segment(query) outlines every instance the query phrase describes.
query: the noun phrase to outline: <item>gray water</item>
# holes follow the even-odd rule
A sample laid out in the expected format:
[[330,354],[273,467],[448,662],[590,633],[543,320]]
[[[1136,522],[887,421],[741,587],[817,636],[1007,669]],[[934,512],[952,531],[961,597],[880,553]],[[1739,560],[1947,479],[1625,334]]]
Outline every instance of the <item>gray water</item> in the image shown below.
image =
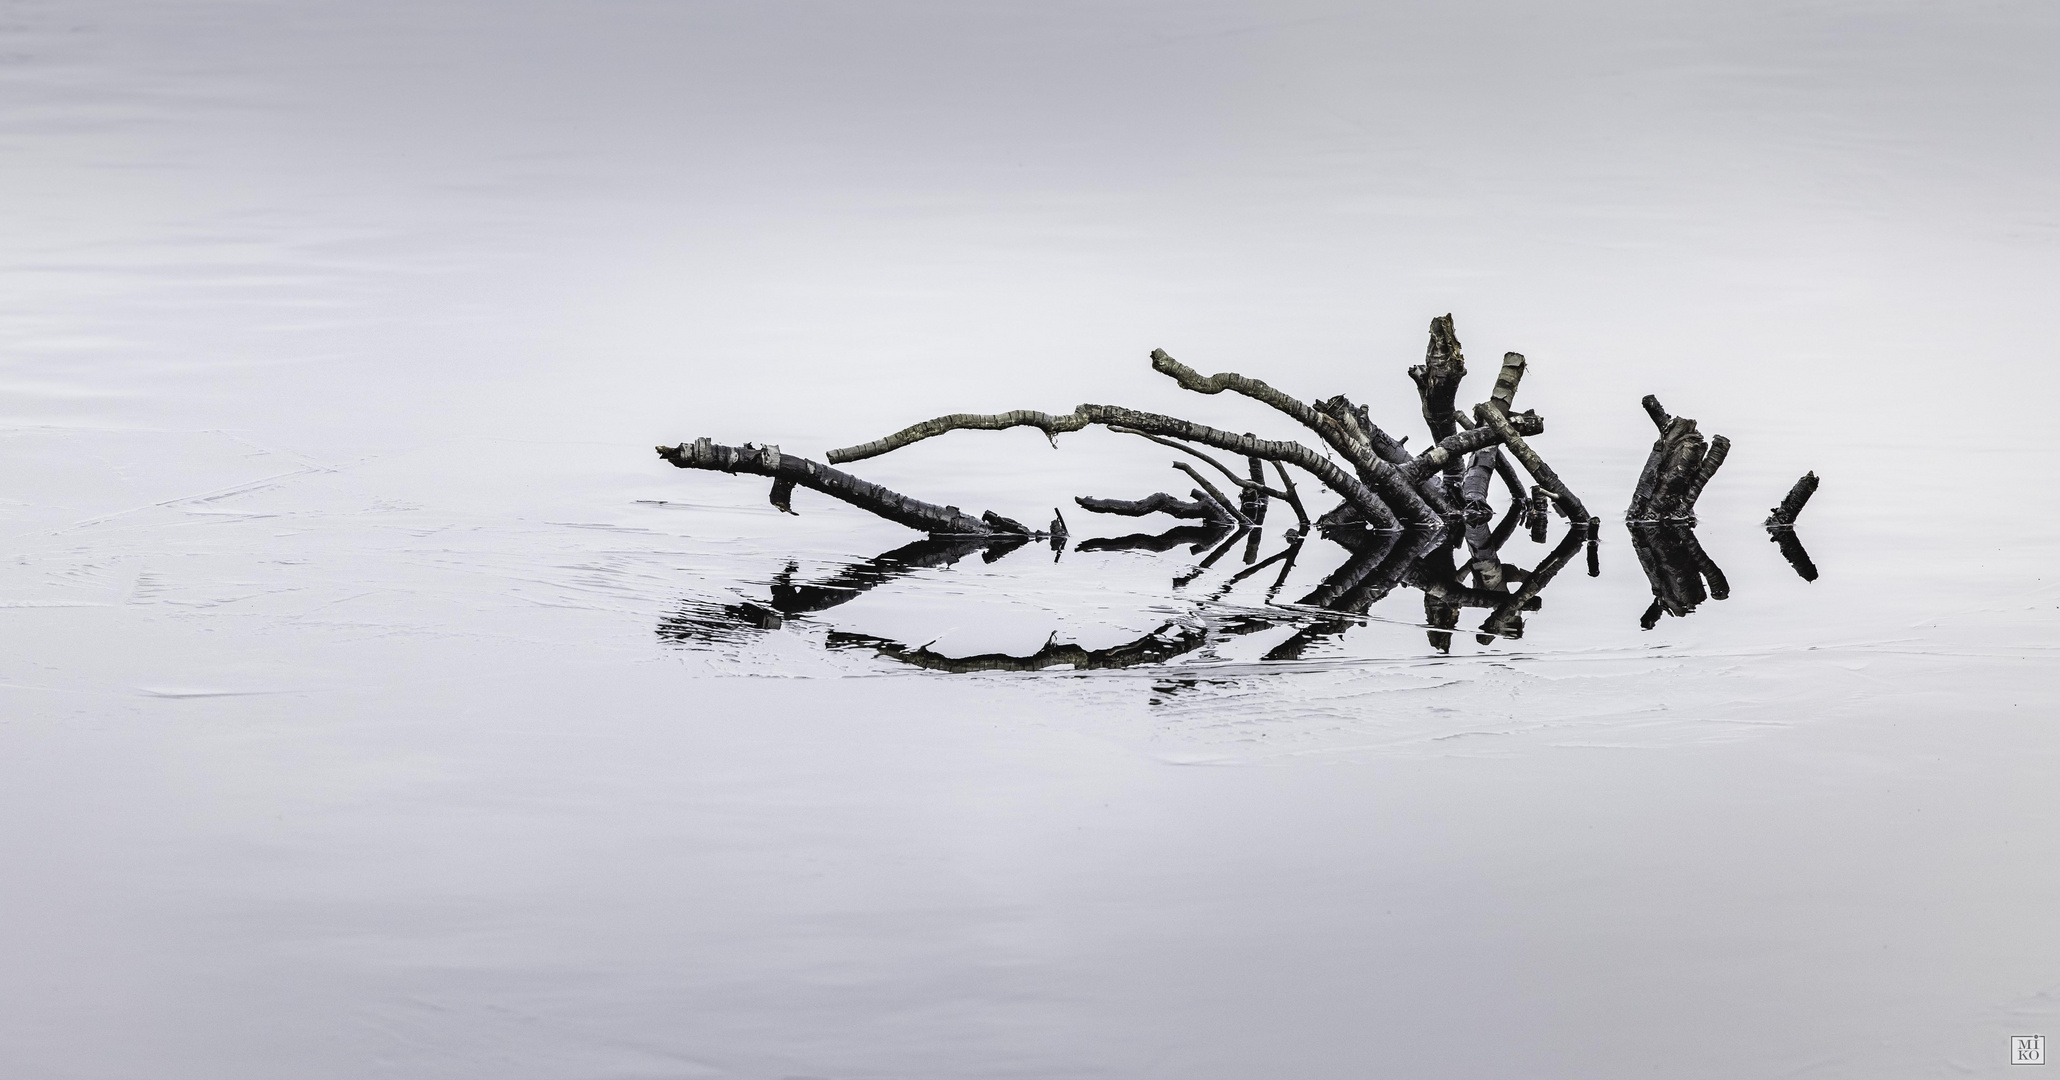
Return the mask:
[[[2004,1073],[2013,1034],[2060,1033],[2056,514],[2042,441],[2060,246],[2056,16],[2044,5],[1758,4],[1702,12],[1637,5],[1184,5],[99,3],[11,3],[0,31],[0,1074],[88,1078],[1961,1076]],[[910,572],[775,628],[677,629],[919,539],[811,492],[779,515],[758,480],[671,469],[650,448],[704,436],[816,456],[942,412],[1119,403],[1287,438],[1282,422],[1251,402],[1183,393],[1145,363],[1150,348],[1317,398],[1344,391],[1422,446],[1408,366],[1442,313],[1454,313],[1479,401],[1503,350],[1530,357],[1519,401],[1547,418],[1536,446],[1603,520],[1600,576],[1563,572],[1519,638],[1431,647],[1408,588],[1290,662],[1263,658],[1295,629],[1214,633],[1267,606],[1268,571],[1225,589],[1242,549],[1176,589],[1203,554],[1023,550]],[[1091,520],[1070,499],[1187,490],[1163,449],[1108,433],[1015,432],[954,434],[852,468],[919,497],[1042,523],[1062,505],[1078,539],[1152,525]],[[1702,502],[1699,535],[1732,594],[1641,631],[1651,592],[1618,519],[1652,438],[1643,393],[1736,445]],[[867,641],[955,656],[1117,646],[1167,625],[1212,629],[1208,647],[1121,670],[956,674],[902,665]],[[1798,529],[1822,575],[1804,582],[1758,524],[1805,469],[1825,478]],[[1312,540],[1277,600],[1295,600],[1347,556]]]

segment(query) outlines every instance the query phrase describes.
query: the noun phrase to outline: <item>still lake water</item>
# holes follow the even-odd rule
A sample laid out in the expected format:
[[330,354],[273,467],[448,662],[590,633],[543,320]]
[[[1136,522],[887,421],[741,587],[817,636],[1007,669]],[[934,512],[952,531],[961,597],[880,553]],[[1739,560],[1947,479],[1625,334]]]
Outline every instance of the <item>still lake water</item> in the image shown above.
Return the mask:
[[[2060,530],[2042,437],[2060,267],[2055,18],[2037,6],[1778,5],[1705,16],[1602,5],[1554,12],[1148,4],[1042,11],[930,6],[24,3],[0,17],[0,957],[0,1074],[27,1077],[548,1077],[1955,1076],[2003,1073],[2012,1034],[2060,1034],[2060,692]],[[1570,566],[1516,639],[1428,644],[1419,593],[1404,587],[1292,659],[1265,659],[1295,628],[1242,632],[1273,580],[1231,554],[1185,584],[1206,553],[1024,549],[870,577],[852,598],[771,627],[709,626],[710,614],[842,574],[919,537],[807,491],[781,516],[756,480],[671,469],[650,448],[702,436],[816,456],[942,412],[1117,403],[1291,437],[1256,404],[1183,393],[1147,367],[1150,348],[1317,398],[1344,391],[1421,446],[1412,385],[1430,317],[1451,311],[1474,372],[1460,400],[1480,400],[1504,349],[1531,359],[1519,400],[1548,420],[1535,445],[1604,520],[1599,577]],[[1071,497],[1188,490],[1163,449],[1111,434],[959,433],[851,467],[917,497],[1039,522],[1063,505],[1077,539],[1151,526],[1074,511]],[[1652,438],[1643,393],[1736,444],[1702,501],[1699,535],[1732,595],[1641,630],[1651,592],[1618,519]],[[896,663],[881,640],[952,656],[1116,647],[1171,625],[1208,644],[1131,668],[959,674]],[[1798,529],[1822,575],[1799,579],[1758,522],[1805,469],[1825,478]],[[1348,555],[1311,541],[1278,598],[1296,600]]]

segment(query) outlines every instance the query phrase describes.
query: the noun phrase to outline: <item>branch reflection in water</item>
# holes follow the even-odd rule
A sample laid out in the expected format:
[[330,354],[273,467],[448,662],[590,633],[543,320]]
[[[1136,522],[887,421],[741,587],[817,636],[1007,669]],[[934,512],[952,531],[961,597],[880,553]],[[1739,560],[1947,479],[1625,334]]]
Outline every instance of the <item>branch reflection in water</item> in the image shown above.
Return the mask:
[[[1591,525],[1576,524],[1541,562],[1529,570],[1500,561],[1499,549],[1527,512],[1514,506],[1496,528],[1377,530],[1354,526],[1326,530],[1326,536],[1351,552],[1348,559],[1292,604],[1275,602],[1305,543],[1298,534],[1270,556],[1244,567],[1196,603],[1193,613],[1170,619],[1135,640],[1096,650],[1058,641],[1056,631],[1036,652],[950,656],[919,645],[861,633],[830,631],[828,648],[870,650],[883,660],[946,672],[1112,669],[1165,663],[1217,641],[1275,628],[1293,628],[1293,634],[1261,656],[1262,662],[1294,661],[1366,620],[1370,608],[1402,586],[1423,591],[1430,646],[1447,653],[1461,608],[1481,608],[1489,613],[1478,629],[1479,641],[1522,637],[1525,612],[1540,610],[1542,590],[1590,539]],[[656,631],[662,639],[686,645],[732,644],[839,605],[919,569],[948,566],[977,552],[991,563],[1024,544],[1021,538],[968,537],[919,541],[851,565],[815,582],[796,582],[792,563],[771,581],[768,603],[687,601],[660,621]],[[1075,551],[1214,549],[1201,565],[1173,580],[1175,590],[1195,581],[1240,540],[1258,530],[1219,523],[1081,542]],[[1276,565],[1280,567],[1265,595],[1264,608],[1218,603],[1239,582]],[[1454,565],[1460,542],[1467,543],[1467,562]]]

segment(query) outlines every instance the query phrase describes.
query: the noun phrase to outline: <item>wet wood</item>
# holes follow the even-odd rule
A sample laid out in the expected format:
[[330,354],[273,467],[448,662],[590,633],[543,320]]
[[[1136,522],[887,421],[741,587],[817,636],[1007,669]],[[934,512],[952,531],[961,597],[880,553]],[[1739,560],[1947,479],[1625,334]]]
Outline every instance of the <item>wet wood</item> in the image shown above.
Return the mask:
[[1819,479],[1812,470],[1798,480],[1765,521],[1767,528],[1792,527],[1805,506],[1819,486]]
[[1158,492],[1139,500],[1108,499],[1083,496],[1075,498],[1075,503],[1088,512],[1136,517],[1159,512],[1175,518],[1213,520],[1228,522],[1232,519],[1213,501],[1198,489],[1190,493],[1195,496],[1194,501],[1184,501],[1164,492]]
[[1259,380],[1230,372],[1204,376],[1160,350],[1154,350],[1150,357],[1154,369],[1173,378],[1185,390],[1212,395],[1228,390],[1272,407],[1312,431],[1354,466],[1363,483],[1372,489],[1410,525],[1432,525],[1441,517],[1397,471],[1396,466],[1377,455],[1366,432],[1348,421],[1322,411]]
[[1727,456],[1731,445],[1727,437],[1716,435],[1706,441],[1697,429],[1696,420],[1669,414],[1654,395],[1647,395],[1640,403],[1660,431],[1637,481],[1624,518],[1633,523],[1677,522],[1695,523],[1695,505],[1701,493]]
[[1505,356],[1488,403],[1506,416],[1513,410],[1513,398],[1520,384],[1526,368],[1524,355],[1509,351]]
[[[874,442],[832,451],[826,456],[835,463],[868,457],[957,429],[997,430],[1018,425],[1037,426],[1046,431],[1075,431],[1090,425],[1126,428],[1298,467],[1344,497],[1376,528],[1399,528],[1398,519],[1385,501],[1356,476],[1302,444],[1287,440],[1264,440],[1248,435],[1239,435],[1180,418],[1105,405],[1083,404],[1066,417],[1053,417],[1048,414],[1020,412],[979,416],[961,413],[924,422]],[[1420,516],[1435,519],[1420,499],[1415,499]]]
[[760,475],[787,481],[789,485],[810,488],[905,526],[939,535],[988,535],[998,531],[983,521],[950,506],[940,506],[918,500],[811,460],[782,453],[778,446],[727,446],[705,438],[673,447],[656,446],[657,455],[680,468]]
[[[1452,317],[1449,313],[1432,320],[1424,363],[1408,368],[1408,374],[1418,391],[1422,415],[1435,440],[1442,441],[1455,433],[1456,425],[1452,417],[1457,389],[1467,372],[1461,347],[1456,335]],[[1448,486],[1456,487],[1460,467],[1457,461],[1448,460],[1441,465],[1448,479]]]
[[1511,454],[1531,475],[1536,483],[1552,495],[1556,508],[1571,522],[1585,525],[1591,516],[1581,502],[1520,434],[1509,418],[1483,402],[1475,407],[1474,416],[1485,427],[1494,431]]

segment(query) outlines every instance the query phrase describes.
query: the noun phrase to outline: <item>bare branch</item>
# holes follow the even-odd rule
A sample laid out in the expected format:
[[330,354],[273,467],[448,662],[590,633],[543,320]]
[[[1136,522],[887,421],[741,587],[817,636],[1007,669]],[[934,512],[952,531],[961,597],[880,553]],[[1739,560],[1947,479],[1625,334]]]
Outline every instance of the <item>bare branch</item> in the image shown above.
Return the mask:
[[1198,471],[1185,462],[1175,461],[1172,466],[1184,472],[1197,482],[1203,492],[1219,504],[1226,513],[1241,525],[1248,528],[1252,525],[1251,519],[1243,513],[1239,506]]
[[1297,442],[1265,440],[1231,433],[1182,419],[1113,406],[1082,404],[1070,415],[1056,417],[1028,410],[990,416],[958,414],[924,422],[875,442],[829,452],[830,461],[841,462],[865,458],[952,430],[969,429],[993,430],[1016,426],[1037,426],[1048,432],[1076,431],[1088,425],[1121,426],[1241,454],[1296,465],[1339,493],[1375,528],[1398,528],[1394,514],[1373,490],[1330,460]]
[[1353,464],[1365,482],[1412,519],[1412,525],[1436,525],[1441,517],[1396,470],[1394,465],[1378,456],[1363,432],[1354,432],[1334,417],[1259,380],[1228,372],[1205,377],[1159,349],[1150,354],[1154,369],[1173,378],[1185,389],[1212,395],[1228,389],[1278,410],[1319,435],[1324,441]]
[[1800,478],[1766,520],[1765,525],[1770,528],[1792,527],[1796,519],[1819,485],[1819,479],[1812,470]]
[[1278,460],[1272,462],[1283,486],[1282,493],[1284,499],[1297,515],[1299,531],[1306,534],[1310,525],[1310,521],[1292,480],[1285,468]]
[[909,527],[939,535],[993,535],[999,530],[951,506],[941,507],[917,500],[814,461],[782,453],[777,446],[726,446],[705,438],[673,447],[656,446],[657,454],[680,468],[763,475],[815,490]]
[[1030,410],[1017,410],[999,414],[953,414],[922,422],[877,440],[857,446],[830,451],[825,458],[832,464],[840,464],[872,457],[954,430],[998,430],[1020,426],[1038,427],[1051,440],[1058,433],[1077,431],[1091,422],[1078,413],[1057,416]]
[[1178,518],[1211,520],[1228,522],[1230,518],[1219,513],[1217,507],[1198,492],[1195,502],[1185,502],[1170,494],[1163,492],[1155,493],[1143,499],[1131,501],[1080,496],[1075,498],[1076,504],[1091,512],[1135,517],[1157,512]]
[[1584,527],[1591,517],[1580,501],[1526,442],[1508,418],[1485,402],[1475,408],[1474,415],[1485,427],[1500,436],[1502,442],[1531,474],[1538,484],[1552,494],[1561,513],[1571,521]]

